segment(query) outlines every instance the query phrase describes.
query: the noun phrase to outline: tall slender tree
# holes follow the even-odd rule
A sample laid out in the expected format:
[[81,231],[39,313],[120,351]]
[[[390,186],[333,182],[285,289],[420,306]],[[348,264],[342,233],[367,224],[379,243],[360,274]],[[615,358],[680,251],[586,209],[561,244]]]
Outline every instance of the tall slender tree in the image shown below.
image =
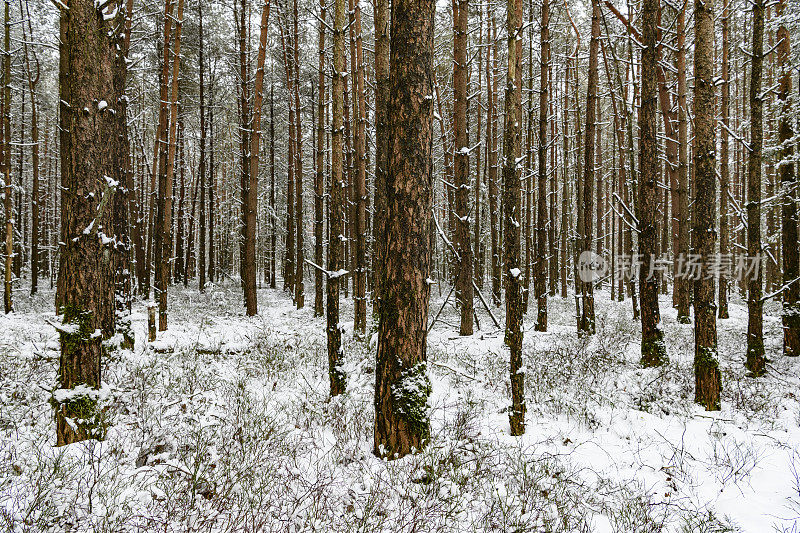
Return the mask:
[[517,436],[525,433],[525,412],[524,385],[525,375],[522,362],[523,324],[523,311],[521,287],[520,252],[520,235],[521,205],[518,163],[521,146],[520,124],[521,120],[521,48],[522,30],[521,20],[522,0],[507,0],[507,49],[508,65],[505,88],[505,112],[503,142],[503,216],[504,220],[503,235],[505,285],[506,293],[506,325],[505,342],[510,351],[510,375],[512,403],[509,415],[511,434]]
[[792,87],[792,76],[790,62],[790,33],[784,18],[787,0],[779,0],[776,7],[776,13],[781,22],[777,32],[778,45],[777,56],[777,63],[780,74],[778,96],[782,108],[779,122],[780,162],[778,168],[781,186],[781,196],[783,283],[783,344],[784,356],[800,356],[800,278],[800,256],[798,250],[798,235],[797,182],[794,167],[792,163],[793,149],[791,140],[794,134],[791,119],[793,110],[789,98]]
[[[723,0],[721,22],[722,28],[721,74],[721,99],[720,110],[722,127],[720,133],[720,174],[719,178],[720,190],[720,237],[719,252],[721,257],[729,256],[730,238],[728,204],[728,197],[730,193],[729,144],[730,110],[729,43],[730,9],[729,0]],[[729,318],[728,303],[728,274],[724,269],[720,272],[719,281],[718,306],[718,318],[723,319]]]
[[721,381],[717,358],[716,306],[714,300],[714,280],[707,267],[712,264],[716,237],[716,149],[714,59],[714,0],[695,0],[695,6],[694,99],[694,123],[693,162],[695,179],[692,224],[692,247],[703,267],[701,275],[694,282],[695,340],[695,401],[709,410],[719,410]]
[[[549,98],[550,38],[549,29],[550,9],[549,0],[542,0],[541,17],[540,103],[539,114],[538,153],[538,175],[537,179],[538,195],[536,241],[536,260],[534,278],[534,287],[537,300],[537,321],[535,327],[536,331],[547,331],[547,292],[546,288],[547,266],[548,259],[546,246],[547,232],[546,222],[548,218],[546,198],[547,194],[546,186],[547,180],[547,156],[548,140],[547,135]],[[549,260],[556,260],[552,256]],[[555,224],[552,219],[550,223]]]
[[469,69],[467,59],[469,0],[454,0],[454,33],[453,78],[454,82],[453,127],[455,131],[454,173],[455,201],[455,289],[461,312],[460,325],[460,335],[471,335],[473,331],[473,257],[470,239],[470,212],[469,141],[467,122],[468,87]]
[[345,218],[345,210],[343,194],[344,183],[343,154],[343,140],[344,86],[347,73],[345,63],[345,0],[335,0],[334,4],[333,55],[332,98],[331,164],[329,225],[330,231],[328,250],[328,267],[326,291],[326,325],[330,388],[330,396],[337,396],[345,391],[345,375],[341,366],[343,358],[342,341],[342,330],[339,320],[340,281],[343,273],[343,222]]
[[761,207],[763,128],[763,104],[765,96],[762,92],[764,15],[765,4],[764,0],[754,0],[753,5],[753,21],[751,70],[749,96],[751,134],[749,155],[747,165],[747,245],[748,261],[755,261],[755,268],[747,281],[748,295],[748,323],[746,367],[751,374],[759,376],[766,372],[766,363],[763,336],[763,311],[762,288],[764,260],[762,256],[763,248],[761,232]]
[[641,361],[644,366],[661,366],[667,361],[667,355],[660,326],[660,314],[658,298],[659,280],[654,268],[658,246],[657,218],[658,214],[658,192],[657,95],[656,77],[659,0],[644,0],[641,13],[643,46],[641,64],[641,106],[639,115],[640,151],[637,217],[639,221],[639,251],[642,261],[639,282],[639,293],[641,304],[641,323],[642,327],[641,348]]

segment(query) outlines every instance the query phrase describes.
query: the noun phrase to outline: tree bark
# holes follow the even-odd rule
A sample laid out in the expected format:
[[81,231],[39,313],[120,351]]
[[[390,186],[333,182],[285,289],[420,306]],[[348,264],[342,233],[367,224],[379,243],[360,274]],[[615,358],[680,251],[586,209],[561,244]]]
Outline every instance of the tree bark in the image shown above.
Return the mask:
[[721,381],[717,358],[716,307],[714,301],[714,283],[713,272],[709,270],[715,250],[716,233],[715,229],[716,213],[716,147],[714,65],[714,0],[695,0],[695,28],[696,36],[694,62],[694,127],[693,160],[695,180],[692,223],[692,247],[702,266],[701,275],[694,282],[695,340],[695,402],[704,406],[707,411],[719,410]]
[[[324,215],[324,198],[325,114],[326,89],[325,84],[325,30],[327,9],[325,0],[320,0],[320,18],[318,34],[318,91],[316,137],[314,196],[314,225],[315,247],[314,261],[318,265],[323,265]],[[315,292],[314,313],[315,317],[324,315],[324,288],[323,271],[315,268]]]
[[386,185],[386,176],[388,168],[388,115],[390,44],[390,0],[375,0],[374,18],[375,34],[375,56],[374,60],[375,76],[375,146],[374,209],[373,230],[374,234],[373,265],[374,276],[373,297],[373,313],[379,320],[381,297],[383,291],[386,244],[384,239],[386,232],[386,215],[388,204]]
[[[722,15],[721,88],[721,106],[720,113],[722,122],[720,148],[720,237],[719,252],[721,257],[727,257],[730,253],[730,248],[728,202],[730,174],[729,165],[729,137],[728,130],[730,123],[730,113],[729,46],[729,35],[730,13],[729,0],[723,0]],[[728,274],[724,269],[720,272],[719,281],[718,306],[718,318],[723,319],[729,318],[728,303]]]
[[431,0],[396,0],[392,3],[391,26],[390,87],[388,106],[389,130],[389,155],[387,179],[387,213],[385,281],[381,300],[376,371],[374,453],[381,457],[396,458],[422,449],[430,435],[428,396],[432,390],[426,368],[426,350],[431,248],[432,166],[433,70],[435,1]]
[[339,322],[339,303],[340,291],[339,282],[342,277],[343,251],[344,245],[343,224],[346,214],[343,195],[344,184],[343,159],[343,142],[344,86],[347,73],[345,63],[345,0],[334,0],[334,48],[333,52],[334,68],[332,84],[332,108],[331,171],[330,184],[331,194],[329,220],[330,234],[328,249],[328,278],[326,286],[327,307],[326,312],[326,325],[330,389],[330,396],[335,396],[344,392],[346,384],[344,372],[341,365],[343,359],[342,340],[342,328]]
[[549,98],[549,82],[548,78],[550,55],[550,44],[549,25],[550,11],[549,0],[543,0],[541,11],[541,53],[539,126],[538,151],[538,195],[536,241],[536,258],[534,278],[534,288],[537,301],[537,321],[535,327],[536,331],[547,331],[547,291],[546,287],[547,269],[547,228],[546,223],[548,219],[546,199],[547,167],[547,151],[548,139],[547,135]]
[[518,50],[521,43],[521,18],[522,4],[521,0],[507,0],[507,48],[508,64],[505,94],[505,110],[503,144],[503,207],[504,229],[503,233],[506,300],[506,326],[505,341],[510,351],[510,375],[512,403],[509,415],[511,434],[517,436],[525,433],[525,410],[524,386],[525,376],[522,360],[523,328],[523,312],[521,288],[520,255],[520,230],[521,210],[519,172],[517,162],[520,152],[521,93],[519,83],[521,79],[521,55]]
[[[120,173],[117,148],[120,120],[115,110],[123,97],[124,83],[120,85],[118,68],[124,68],[124,61],[117,60],[121,49],[122,9],[114,2],[99,10],[91,0],[72,0],[68,10],[61,10],[60,29],[60,109],[62,216],[62,242],[57,309],[64,319],[60,331],[61,356],[58,378],[59,389],[71,391],[64,400],[55,395],[57,445],[61,446],[89,438],[103,439],[105,428],[98,408],[98,389],[101,383],[100,366],[102,351],[102,337],[93,333],[104,326],[106,317],[113,317],[114,279],[112,252],[104,233],[112,227],[112,198]],[[68,418],[82,421],[69,423]]]
[[[800,356],[800,279],[800,258],[798,254],[798,234],[797,183],[794,167],[791,161],[793,154],[791,140],[794,134],[791,122],[792,108],[789,98],[792,87],[790,59],[790,34],[786,24],[782,22],[777,31],[778,46],[777,61],[780,74],[778,96],[782,108],[779,124],[779,140],[781,147],[779,154],[780,164],[778,168],[782,192],[781,212],[782,222],[782,240],[783,284],[785,288],[783,295],[783,313],[782,317],[784,356]],[[783,17],[786,6],[786,0],[780,0],[777,4],[777,17]]]
[[455,132],[454,171],[455,203],[455,251],[457,255],[455,269],[455,283],[456,295],[460,308],[460,335],[472,335],[473,331],[474,296],[473,289],[473,257],[470,239],[470,218],[469,211],[470,189],[469,166],[469,141],[467,123],[467,107],[469,70],[467,63],[467,52],[469,5],[469,0],[456,0],[453,4],[455,10],[453,14],[454,22],[454,57],[453,61],[454,105],[453,125]]
[[641,66],[641,107],[639,117],[640,141],[639,183],[638,190],[639,251],[642,260],[639,287],[642,332],[641,343],[642,365],[647,367],[664,365],[667,360],[666,348],[663,342],[663,333],[660,327],[660,313],[658,299],[659,281],[654,269],[658,244],[657,220],[658,214],[658,155],[657,132],[657,88],[656,83],[658,20],[659,0],[644,0],[642,8],[642,29],[643,44]]
[[751,112],[750,123],[751,127],[750,148],[747,166],[748,175],[747,184],[747,261],[755,261],[756,267],[747,280],[748,294],[748,323],[746,367],[753,376],[763,375],[766,371],[766,363],[763,338],[763,309],[762,292],[763,264],[761,234],[761,189],[763,133],[763,113],[762,76],[763,64],[764,0],[755,0],[753,4],[753,32],[749,102]]
[[198,40],[199,98],[200,131],[199,146],[199,168],[200,192],[199,250],[198,266],[199,280],[199,292],[204,294],[206,283],[206,251],[207,241],[206,230],[207,226],[206,207],[206,140],[207,130],[205,106],[205,85],[204,34],[202,2],[198,2],[198,19],[199,31]]

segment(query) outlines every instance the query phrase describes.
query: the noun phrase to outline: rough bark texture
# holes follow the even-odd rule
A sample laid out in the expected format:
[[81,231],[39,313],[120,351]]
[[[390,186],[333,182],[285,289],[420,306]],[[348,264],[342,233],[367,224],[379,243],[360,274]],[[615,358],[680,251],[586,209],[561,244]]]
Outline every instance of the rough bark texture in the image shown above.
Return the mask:
[[[779,140],[781,144],[779,160],[783,162],[778,169],[782,191],[781,213],[782,217],[783,273],[783,283],[785,287],[783,295],[783,336],[784,356],[800,356],[800,279],[800,258],[799,253],[797,195],[795,170],[791,160],[793,153],[791,141],[794,133],[791,122],[792,108],[789,98],[792,87],[790,60],[790,35],[785,22],[777,30],[778,47],[777,62],[780,75],[778,96],[781,103],[782,111],[779,123]],[[783,16],[787,0],[780,0],[777,5],[777,16]]]
[[374,453],[381,457],[396,458],[421,449],[429,438],[430,430],[428,397],[431,391],[426,366],[427,321],[430,286],[428,282],[431,252],[432,165],[433,69],[435,1],[431,0],[396,0],[392,3],[391,35],[403,37],[392,39],[390,58],[390,90],[388,104],[389,130],[389,155],[387,179],[388,211],[387,215],[385,280],[381,301],[376,372]]
[[455,249],[456,253],[455,278],[456,296],[461,310],[460,327],[460,335],[471,335],[473,331],[473,255],[470,241],[469,212],[470,187],[469,170],[469,143],[467,123],[467,106],[469,69],[467,63],[467,51],[469,7],[469,0],[457,0],[454,4],[455,10],[454,15],[454,118],[453,125],[455,132],[454,172],[455,202]]
[[693,282],[695,321],[695,401],[705,407],[708,411],[720,409],[720,395],[721,381],[717,358],[716,310],[713,272],[708,271],[708,265],[712,264],[716,238],[715,224],[716,218],[716,147],[714,65],[714,0],[695,0],[695,27],[696,37],[694,61],[694,127],[693,160],[695,180],[692,223],[692,247],[703,267],[701,277]]
[[751,134],[750,141],[750,149],[747,166],[748,175],[747,184],[747,245],[748,261],[754,260],[758,261],[757,267],[747,280],[748,296],[748,323],[746,367],[754,376],[763,375],[766,371],[763,335],[763,312],[762,289],[763,270],[761,232],[761,191],[763,132],[763,100],[762,89],[764,14],[764,0],[756,0],[753,4],[753,32],[750,89],[749,97]]
[[520,50],[522,0],[507,0],[507,43],[508,65],[505,87],[505,116],[503,142],[503,207],[504,229],[503,236],[506,301],[506,324],[505,341],[510,351],[510,376],[512,403],[509,412],[511,434],[516,436],[524,434],[526,409],[524,394],[525,373],[522,367],[523,321],[524,315],[521,288],[520,251],[521,194],[518,167],[518,162],[521,146],[521,91],[518,83],[521,79],[521,57]]
[[638,191],[639,251],[642,261],[639,283],[639,292],[641,304],[641,321],[642,327],[641,350],[642,356],[641,361],[644,366],[659,366],[667,361],[666,349],[663,341],[663,333],[660,327],[660,315],[658,299],[659,280],[656,274],[651,275],[658,248],[657,218],[658,214],[658,167],[657,120],[657,96],[656,77],[658,21],[659,0],[644,0],[642,9],[643,43],[641,73],[641,107],[639,117],[640,139],[639,184]]
[[493,304],[499,307],[501,303],[501,284],[502,276],[501,272],[500,231],[500,210],[498,204],[499,193],[498,180],[498,150],[497,141],[498,119],[497,107],[499,75],[498,62],[498,45],[496,22],[493,9],[491,15],[492,37],[493,45],[490,49],[492,53],[492,79],[489,91],[489,119],[487,123],[487,130],[489,150],[489,197],[491,253],[491,278],[492,300]]
[[10,123],[11,93],[11,80],[10,29],[11,23],[9,11],[9,1],[7,0],[5,6],[4,26],[5,30],[3,65],[2,119],[0,138],[0,165],[4,183],[5,241],[4,290],[4,309],[6,314],[13,312],[13,299],[12,294],[13,286],[14,228],[15,223],[13,209],[11,173]]
[[202,2],[198,2],[198,21],[199,29],[198,42],[199,98],[200,135],[199,140],[199,167],[200,193],[199,250],[198,266],[199,274],[199,292],[204,294],[206,282],[206,245],[207,241],[206,232],[207,225],[206,208],[206,141],[207,131],[205,103],[205,81],[204,38]]
[[299,30],[299,24],[298,1],[294,0],[293,33],[293,54],[294,88],[295,127],[294,154],[295,162],[294,169],[295,175],[293,180],[295,187],[295,211],[296,249],[294,282],[296,307],[299,309],[303,307],[305,302],[304,283],[304,244],[303,201],[302,139],[300,93]]
[[346,76],[344,26],[345,28],[345,0],[335,0],[334,21],[334,45],[333,56],[334,68],[332,84],[332,114],[330,195],[331,194],[329,219],[330,233],[328,249],[328,278],[326,288],[327,305],[326,324],[330,387],[331,397],[345,392],[345,377],[340,365],[343,357],[342,344],[342,329],[339,323],[339,283],[343,260],[343,223],[345,216],[343,197],[344,182],[343,177],[343,95]]
[[[546,222],[548,218],[546,200],[547,164],[546,162],[548,141],[547,134],[549,98],[549,86],[548,75],[549,71],[550,47],[549,22],[550,12],[549,0],[543,0],[541,11],[541,52],[540,95],[538,151],[538,196],[536,238],[536,259],[534,277],[534,289],[537,300],[537,321],[535,327],[535,331],[547,331],[547,293],[546,288],[547,266],[547,254],[546,247],[547,229]],[[555,261],[555,256],[550,259]]]
[[[64,445],[88,438],[103,438],[104,427],[98,411],[96,391],[100,386],[100,362],[102,351],[102,337],[94,332],[103,328],[106,317],[113,316],[114,286],[112,251],[105,236],[112,231],[114,180],[121,176],[115,145],[119,140],[119,120],[115,111],[123,96],[120,84],[115,82],[116,69],[125,64],[116,58],[121,49],[122,8],[106,21],[104,16],[120,7],[112,3],[101,10],[90,0],[71,0],[68,10],[61,10],[60,29],[60,129],[62,205],[62,242],[60,267],[58,312],[63,315],[63,325],[60,330],[61,357],[58,377],[59,389],[74,389],[82,384],[89,390],[59,402],[55,395],[57,445]],[[73,424],[68,423],[68,418],[86,420]]]
[[[721,86],[721,106],[720,110],[722,125],[720,132],[721,137],[720,146],[720,239],[719,250],[720,256],[724,257],[730,253],[728,202],[730,174],[729,165],[729,136],[728,131],[730,119],[729,46],[729,29],[730,15],[729,0],[723,0],[722,15]],[[720,273],[719,280],[718,305],[718,318],[723,319],[729,318],[728,305],[728,275],[724,270]]]
[[[677,21],[678,48],[677,55],[678,85],[678,109],[677,113],[678,123],[678,157],[676,198],[672,200],[676,207],[676,212],[673,216],[673,226],[677,226],[677,238],[674,242],[673,256],[686,257],[689,251],[689,235],[687,222],[689,218],[688,185],[688,142],[686,59],[685,3],[679,10]],[[689,304],[690,280],[676,275],[673,288],[674,300],[677,308],[678,322],[689,323]],[[674,261],[676,268],[680,261]]]
[[[596,113],[599,81],[598,62],[600,31],[600,11],[599,0],[592,0],[592,27],[589,51],[589,65],[587,89],[586,118],[584,141],[584,163],[583,168],[582,201],[582,247],[577,253],[588,252],[594,249],[593,225],[594,205],[595,170],[596,144]],[[578,332],[586,334],[595,334],[594,290],[593,282],[580,282],[582,304]]]
[[[325,83],[326,77],[325,70],[325,29],[327,9],[325,0],[320,0],[320,18],[318,34],[318,89],[316,140],[314,194],[314,225],[315,247],[314,261],[319,266],[323,266],[324,214],[324,187],[325,125],[325,108],[326,90]],[[315,289],[314,316],[324,316],[324,283],[323,276],[324,272],[320,269],[315,269]]]
[[386,176],[388,165],[388,122],[387,107],[389,92],[390,32],[390,0],[376,0],[374,12],[375,40],[375,94],[374,98],[375,112],[375,157],[373,239],[374,246],[373,251],[373,315],[380,317],[379,307],[384,279],[383,269],[385,264],[386,242],[385,244],[387,199],[386,194]]

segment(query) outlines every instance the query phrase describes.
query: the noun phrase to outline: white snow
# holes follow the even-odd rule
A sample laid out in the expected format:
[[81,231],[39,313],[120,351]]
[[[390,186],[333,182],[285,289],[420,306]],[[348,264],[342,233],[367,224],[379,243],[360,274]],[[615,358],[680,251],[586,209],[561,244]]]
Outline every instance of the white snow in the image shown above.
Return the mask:
[[[57,388],[59,346],[52,292],[45,289],[32,299],[17,291],[17,312],[0,316],[0,501],[11,531],[151,531],[249,531],[257,519],[268,529],[308,531],[394,531],[400,522],[421,531],[544,531],[548,525],[567,524],[561,531],[623,532],[632,531],[793,531],[800,515],[797,474],[800,470],[800,362],[780,356],[780,304],[766,302],[764,326],[769,373],[763,378],[748,378],[743,367],[747,303],[733,295],[729,319],[718,321],[719,356],[723,380],[722,411],[709,414],[693,403],[693,326],[678,323],[668,295],[660,299],[666,345],[671,361],[664,369],[641,369],[638,321],[632,320],[630,300],[612,303],[606,287],[595,291],[598,333],[587,339],[576,338],[573,296],[549,298],[548,332],[535,332],[536,305],[531,304],[525,319],[522,369],[526,382],[526,433],[520,437],[509,436],[508,353],[502,334],[476,300],[480,325],[472,336],[458,336],[458,310],[449,303],[428,336],[428,374],[434,391],[429,400],[432,438],[421,453],[388,463],[373,456],[373,395],[377,333],[366,343],[353,340],[352,299],[342,297],[343,360],[339,367],[347,376],[347,394],[330,400],[324,317],[314,318],[311,304],[298,311],[283,291],[259,290],[259,316],[244,317],[238,283],[209,284],[206,294],[176,286],[170,291],[169,328],[155,343],[146,343],[146,302],[135,302],[131,320],[137,341],[134,351],[116,351],[103,358],[103,388]],[[110,424],[107,439],[56,448],[50,396],[62,402],[82,394],[102,397]],[[431,287],[431,316],[440,308],[450,288],[443,283]],[[146,467],[136,468],[137,456],[160,443],[172,443],[153,452]],[[502,325],[504,306],[491,309]]]

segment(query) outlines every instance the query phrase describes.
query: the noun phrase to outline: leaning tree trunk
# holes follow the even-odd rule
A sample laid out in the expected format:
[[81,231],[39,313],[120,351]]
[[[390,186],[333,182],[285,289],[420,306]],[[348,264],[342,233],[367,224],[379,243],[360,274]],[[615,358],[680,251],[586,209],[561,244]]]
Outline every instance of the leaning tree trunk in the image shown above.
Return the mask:
[[455,203],[455,284],[456,294],[460,309],[460,335],[473,335],[473,260],[470,240],[469,213],[470,182],[469,175],[469,142],[467,122],[468,86],[469,68],[467,64],[467,53],[469,6],[469,0],[457,0],[453,3],[454,9],[454,53],[453,60],[454,106],[453,127],[455,131],[454,171]]
[[657,92],[656,84],[658,20],[659,0],[645,0],[642,7],[642,31],[643,43],[641,73],[641,107],[639,117],[640,139],[640,161],[638,197],[639,239],[639,252],[642,260],[639,287],[642,331],[641,344],[641,363],[647,367],[663,365],[667,360],[666,349],[663,340],[663,333],[660,327],[660,315],[658,297],[658,276],[653,274],[658,246],[658,236],[657,225],[659,187],[658,189]]
[[761,173],[763,138],[763,100],[762,89],[764,14],[764,0],[755,0],[753,7],[753,37],[749,101],[751,113],[751,127],[750,150],[747,166],[748,173],[747,186],[747,261],[754,264],[755,268],[747,281],[748,291],[748,321],[747,352],[745,365],[751,374],[759,376],[766,372],[766,363],[763,338],[763,313],[762,286],[763,270],[761,232]]
[[121,49],[122,9],[114,2],[100,9],[90,0],[71,0],[68,9],[61,10],[60,31],[60,113],[62,205],[61,209],[63,242],[59,274],[60,294],[57,311],[63,315],[63,325],[59,327],[61,354],[58,378],[59,388],[53,396],[56,413],[57,446],[92,438],[103,438],[105,431],[101,413],[98,409],[102,337],[93,333],[103,327],[106,317],[113,317],[114,283],[112,252],[103,232],[112,227],[112,198],[120,173],[117,145],[120,121],[116,110],[123,98],[123,85],[114,82],[124,64],[117,56]]
[[505,341],[510,351],[510,374],[512,405],[509,414],[511,434],[517,436],[524,434],[525,428],[524,370],[522,360],[523,328],[523,306],[521,290],[520,249],[520,231],[521,209],[518,163],[520,152],[521,93],[518,81],[521,77],[521,59],[518,44],[521,44],[521,18],[522,4],[521,0],[507,0],[507,44],[508,64],[505,97],[505,116],[503,142],[503,209],[504,226],[503,236],[506,285],[506,326]]
[[[784,356],[800,356],[800,262],[798,247],[798,219],[796,178],[792,161],[793,151],[791,141],[794,134],[791,122],[793,108],[788,98],[791,91],[790,36],[786,23],[782,23],[777,32],[778,44],[777,62],[780,73],[778,97],[782,105],[782,112],[779,124],[779,140],[781,144],[779,172],[782,191],[782,207],[783,283],[784,287],[783,300],[783,315],[782,320],[783,328]],[[787,0],[780,0],[777,5],[777,14],[779,18],[783,16]]]
[[430,434],[428,395],[432,391],[426,368],[427,323],[430,286],[428,282],[431,256],[432,153],[434,21],[435,5],[434,0],[395,0],[392,5],[390,71],[390,90],[388,103],[389,143],[387,186],[388,207],[387,212],[385,281],[381,298],[376,371],[374,453],[381,457],[396,458],[422,449]]
[[716,306],[714,300],[714,274],[706,269],[713,261],[716,236],[715,228],[716,212],[716,150],[714,60],[714,0],[695,0],[695,47],[694,128],[693,161],[695,179],[692,224],[692,247],[703,267],[701,276],[694,280],[695,339],[695,401],[704,406],[707,411],[719,410],[721,381],[717,358]]

